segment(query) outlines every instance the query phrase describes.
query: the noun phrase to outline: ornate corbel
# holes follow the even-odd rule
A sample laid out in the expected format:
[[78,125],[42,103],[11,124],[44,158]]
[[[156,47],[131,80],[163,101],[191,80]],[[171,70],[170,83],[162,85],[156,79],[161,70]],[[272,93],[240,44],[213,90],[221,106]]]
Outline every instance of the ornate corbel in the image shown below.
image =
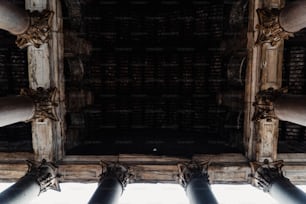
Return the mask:
[[103,179],[108,177],[112,177],[117,179],[121,184],[123,189],[126,187],[129,181],[133,176],[133,175],[128,167],[121,165],[123,164],[117,163],[107,163],[101,162],[102,169],[102,173],[101,173],[99,182],[102,182]]
[[255,101],[253,104],[254,107],[255,105],[255,109],[254,114],[252,120],[255,121],[263,120],[264,119],[268,120],[277,119],[277,118],[274,112],[274,102],[278,96],[279,97],[282,94],[288,91],[286,90],[288,89],[280,89],[276,90],[272,88],[269,89],[260,91],[259,91],[255,97]]
[[188,183],[194,178],[201,178],[208,182],[209,182],[208,169],[208,167],[210,163],[209,161],[201,163],[200,162],[192,161],[188,163],[180,163],[177,165],[178,167],[179,174],[177,175],[178,177],[179,182],[185,190],[186,190]]
[[269,162],[266,158],[263,163],[259,162],[252,162],[250,163],[252,171],[253,183],[253,185],[261,189],[265,192],[269,192],[270,188],[271,188],[272,182],[280,178],[285,178],[283,175],[282,167],[284,166],[282,160],[277,161],[273,162]]
[[35,46],[37,49],[41,45],[45,43],[49,40],[49,33],[51,29],[52,24],[53,12],[48,10],[45,10],[41,12],[36,11],[32,12],[29,12],[30,24],[28,28],[24,33],[17,35],[16,44],[20,49],[27,47],[31,45]]
[[257,9],[258,19],[259,17],[259,24],[255,26],[257,27],[255,28],[259,30],[259,34],[256,43],[258,45],[266,43],[269,43],[273,46],[277,44],[281,39],[287,39],[290,37],[294,37],[294,34],[283,29],[280,24],[279,19],[280,10],[276,9],[271,9],[263,8],[261,9]]
[[54,163],[48,162],[44,159],[40,162],[31,161],[27,161],[28,166],[28,170],[27,174],[33,176],[36,180],[37,182],[40,186],[40,193],[44,192],[50,189],[58,191],[60,191],[60,188],[58,178],[60,177],[57,171],[59,169],[58,168]]
[[29,89],[22,89],[20,93],[20,95],[31,97],[35,105],[35,112],[33,117],[32,120],[37,119],[42,120],[42,121],[47,118],[57,121],[58,119],[55,108],[58,105],[55,102],[56,93],[57,89],[53,88],[45,89],[41,87],[37,88],[37,90]]

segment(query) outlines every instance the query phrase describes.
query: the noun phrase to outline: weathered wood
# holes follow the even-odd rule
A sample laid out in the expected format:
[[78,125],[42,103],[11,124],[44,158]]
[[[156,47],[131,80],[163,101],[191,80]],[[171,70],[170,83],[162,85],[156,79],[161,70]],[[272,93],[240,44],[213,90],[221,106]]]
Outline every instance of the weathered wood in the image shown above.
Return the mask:
[[[164,183],[177,183],[177,177],[178,171],[177,164],[190,161],[189,159],[183,158],[156,156],[134,155],[120,155],[118,156],[101,156],[97,157],[91,156],[68,156],[61,162],[57,164],[59,168],[60,180],[62,182],[79,182],[88,183],[97,182],[102,171],[100,163],[101,160],[105,162],[114,162],[118,161],[127,166],[130,168],[135,177],[131,182],[142,183],[140,182],[151,183],[159,182]],[[251,182],[251,168],[249,165],[248,161],[243,155],[235,154],[224,154],[220,155],[195,155],[193,159],[195,159],[200,162],[210,160],[211,164],[209,166],[208,171],[210,182],[214,184],[218,183],[229,184],[245,184]],[[14,156],[7,153],[2,153],[0,156],[1,161],[0,166],[0,182],[16,181],[27,172],[27,166],[25,162],[21,162],[20,158],[29,159],[34,155],[29,153],[22,156],[23,153],[18,153],[14,160],[3,159],[5,156],[13,158]],[[280,154],[279,157],[285,160],[285,165],[283,168],[285,176],[289,178],[294,184],[306,184],[306,175],[305,171],[306,165],[305,159],[305,154]]]
[[281,169],[283,169],[283,173],[285,177],[289,178],[292,183],[296,184],[305,185],[306,183],[306,171],[305,173],[306,164],[305,162],[302,162],[298,163],[285,163],[285,166]]
[[259,80],[260,72],[259,68],[260,64],[261,50],[258,46],[254,46],[258,35],[258,30],[254,27],[259,23],[256,11],[256,9],[262,7],[261,0],[255,0],[253,1],[249,1],[249,16],[248,35],[247,33],[248,41],[247,45],[248,53],[248,61],[246,73],[245,90],[245,103],[244,108],[245,106],[244,123],[244,143],[247,159],[254,160],[256,156],[256,142],[255,127],[252,119],[254,112],[254,108],[253,104],[255,101],[255,96],[259,89]]
[[[79,168],[80,174],[84,176],[84,178],[79,177],[81,182],[91,182],[98,179],[98,175],[97,171],[101,173],[101,167],[99,164],[100,161],[105,162],[119,162],[130,168],[135,177],[133,182],[138,182],[153,183],[157,182],[168,183],[177,183],[177,179],[178,169],[177,164],[182,163],[186,163],[192,160],[200,162],[210,161],[211,163],[208,170],[210,177],[211,183],[245,183],[249,181],[250,168],[247,159],[241,154],[231,154],[209,155],[195,155],[191,158],[170,157],[162,156],[134,155],[126,155],[122,155],[114,156],[113,155],[107,156],[66,156],[60,165],[60,172],[64,172],[62,180],[65,181],[72,181],[75,179],[72,175],[77,174]],[[87,163],[91,168],[85,168]],[[75,171],[75,173],[69,171]]]
[[251,169],[248,163],[239,163],[235,164],[231,163],[233,164],[213,164],[209,166],[208,170],[209,178],[211,183],[234,184],[237,184],[250,183],[251,177],[250,178],[251,170]]
[[[270,43],[265,43],[260,46],[261,52],[261,57],[259,60],[261,73],[260,80],[260,90],[266,90],[272,88],[276,90],[280,89],[282,85],[282,68],[283,54],[284,40],[282,39],[272,46]],[[256,155],[256,160],[261,162],[267,159],[273,161],[277,159],[277,150],[279,130],[278,129],[279,125],[279,121],[276,119],[263,119],[256,122],[256,132],[258,136],[257,142]],[[280,9],[285,3],[281,0],[272,0],[268,1],[265,1],[263,7],[270,8],[275,8]]]
[[247,156],[250,160],[263,161],[265,158],[272,161],[277,159],[278,126],[279,123],[277,119],[262,119],[258,121],[252,121],[252,117],[254,113],[254,109],[253,104],[257,93],[261,90],[266,90],[270,88],[276,89],[276,90],[281,88],[282,80],[282,62],[284,41],[281,40],[272,46],[270,43],[256,44],[258,32],[255,27],[259,23],[256,11],[259,8],[263,7],[271,9],[272,8],[280,8],[283,6],[284,2],[280,0],[274,0],[264,1],[262,5],[260,0],[250,1],[249,18],[248,49],[249,51],[248,60],[249,60],[246,78],[245,101],[244,142]]
[[0,152],[0,161],[3,162],[24,162],[26,160],[32,160],[34,159],[34,155],[33,153],[25,152],[18,152],[10,153],[4,152]]
[[299,163],[306,162],[306,153],[279,153],[277,156],[277,160],[282,160],[286,163],[287,162],[295,163]]
[[32,136],[33,148],[36,160],[46,159],[49,160],[58,160],[63,154],[63,143],[62,141],[64,137],[64,116],[65,112],[64,103],[64,85],[63,62],[63,50],[62,27],[61,5],[60,1],[54,0],[47,1],[45,0],[41,1],[35,0],[26,0],[26,9],[32,11],[36,10],[41,11],[47,8],[54,12],[51,31],[50,35],[51,39],[49,44],[44,44],[37,48],[33,46],[28,47],[28,56],[29,84],[30,88],[35,89],[39,87],[47,88],[56,87],[58,91],[56,102],[58,103],[57,112],[60,121],[52,121],[48,118],[43,121],[37,120],[32,121]]
[[26,163],[25,162],[23,163],[16,163],[12,164],[8,163],[1,163],[0,166],[0,182],[14,182],[16,181],[27,173],[28,167]]
[[53,136],[54,142],[53,140],[54,158],[55,160],[59,160],[63,157],[64,153],[65,127],[65,116],[66,112],[65,103],[65,90],[64,67],[64,45],[63,28],[62,9],[60,0],[52,0],[48,1],[49,5],[49,9],[53,11],[54,13],[52,24],[51,39],[49,44],[50,56],[51,80],[51,87],[56,87],[58,91],[57,98],[57,109],[56,109],[59,120],[52,123]]
[[85,163],[83,162],[89,163],[102,161],[103,162],[121,162],[131,164],[135,163],[140,164],[148,164],[148,163],[152,164],[156,163],[163,164],[175,164],[179,162],[187,162],[191,159],[185,158],[172,157],[160,156],[140,155],[134,154],[136,155],[125,154],[122,154],[118,155],[110,155],[94,156],[89,156],[75,155],[67,156],[62,160],[63,162],[78,163]]

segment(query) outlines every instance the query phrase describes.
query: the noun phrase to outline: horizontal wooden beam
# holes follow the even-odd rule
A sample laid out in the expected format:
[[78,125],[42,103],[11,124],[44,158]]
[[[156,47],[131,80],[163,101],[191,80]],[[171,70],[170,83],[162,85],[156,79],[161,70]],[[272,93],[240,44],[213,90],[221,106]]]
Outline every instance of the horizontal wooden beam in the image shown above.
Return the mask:
[[[100,156],[66,156],[62,161],[57,164],[59,168],[60,180],[62,182],[77,182],[88,183],[97,182],[101,173],[101,167],[100,162],[119,162],[129,167],[135,176],[131,182],[136,183],[177,183],[177,175],[178,173],[177,164],[187,162],[194,160],[201,162],[210,161],[208,171],[210,182],[213,184],[244,184],[251,183],[251,168],[247,159],[241,154],[222,154],[218,155],[196,155],[191,158],[168,157],[162,156],[132,155]],[[289,178],[294,184],[306,184],[306,161],[299,159],[295,161],[290,158],[290,154],[280,154],[280,157],[285,158],[285,165],[283,168],[285,176]],[[16,158],[15,160],[5,160],[1,159],[0,166],[0,182],[8,182],[15,181],[24,175],[27,170],[27,163]],[[4,155],[13,156],[8,153],[0,153],[0,159]],[[28,154],[28,159],[34,155]],[[299,155],[300,159],[303,155],[303,154]]]
[[[202,161],[211,161],[211,164],[209,168],[210,180],[214,183],[246,183],[248,180],[248,174],[251,172],[246,159],[242,154],[230,154],[208,155],[195,155],[191,158],[142,155],[132,155],[120,154],[122,155],[97,156],[89,155],[91,156],[74,155],[66,156],[59,164],[59,171],[61,175],[61,182],[97,182],[101,173],[101,167],[100,162],[119,162],[129,167],[134,175],[132,182],[142,183],[177,183],[177,176],[178,172],[177,163],[185,163],[193,160],[201,162]],[[227,177],[223,172],[226,171],[231,171],[231,176]]]
[[26,152],[0,152],[0,162],[12,162],[14,163],[19,162],[23,162],[27,160],[33,160],[34,158],[34,153]]
[[[61,182],[97,182],[101,173],[101,167],[100,162],[119,162],[129,167],[134,175],[132,182],[157,183],[155,182],[166,183],[177,183],[177,176],[178,172],[177,163],[185,163],[194,160],[201,162],[204,161],[210,161],[211,163],[208,170],[210,177],[211,183],[248,183],[249,181],[250,167],[245,157],[241,154],[221,154],[219,155],[196,155],[191,158],[170,157],[162,156],[134,155],[96,156],[81,156],[77,155],[71,156],[66,156],[62,161],[58,163]],[[21,163],[16,161],[9,164],[9,160],[4,161],[0,166],[0,181],[7,181],[16,180],[26,173],[26,163]]]

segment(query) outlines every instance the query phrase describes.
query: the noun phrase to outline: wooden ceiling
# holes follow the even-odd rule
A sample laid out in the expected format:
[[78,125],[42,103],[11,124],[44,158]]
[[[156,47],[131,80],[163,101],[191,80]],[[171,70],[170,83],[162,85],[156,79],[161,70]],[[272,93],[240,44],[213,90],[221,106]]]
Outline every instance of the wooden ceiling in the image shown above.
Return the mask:
[[[53,54],[44,63],[48,64],[49,76],[35,75],[32,60],[41,62],[35,49],[19,50],[15,46],[13,37],[4,31],[0,32],[0,84],[1,96],[18,94],[20,88],[53,85],[60,89],[60,104],[58,108],[62,119],[59,123],[48,122],[44,124],[37,122],[17,124],[0,129],[0,180],[13,180],[24,174],[25,166],[22,161],[26,159],[40,159],[45,158],[56,161],[59,165],[62,181],[96,181],[100,173],[99,160],[117,162],[128,164],[134,172],[136,182],[176,182],[176,164],[194,159],[201,161],[211,160],[212,164],[209,170],[210,178],[213,183],[250,183],[251,169],[248,162],[268,158],[285,159],[288,163],[284,169],[293,182],[302,183],[306,182],[306,177],[303,173],[305,146],[305,128],[286,122],[281,122],[279,126],[279,140],[268,139],[259,141],[251,122],[252,104],[250,98],[255,95],[251,73],[261,61],[256,54],[254,27],[256,22],[255,10],[259,3],[240,1],[194,1],[187,2],[145,1],[90,1],[64,0],[61,6],[54,4],[48,6],[56,11],[56,17],[61,18],[60,9],[63,13],[63,38],[60,34],[61,24],[52,25],[59,29],[53,32],[50,47],[44,47],[39,51],[43,54],[47,50]],[[282,83],[294,94],[306,94],[304,68],[306,48],[300,44],[306,40],[303,31],[285,43],[284,56]],[[47,81],[36,84],[34,78]],[[15,0],[17,5],[30,7]],[[11,163],[15,165],[15,169],[10,169]],[[220,95],[224,100],[220,104]]]

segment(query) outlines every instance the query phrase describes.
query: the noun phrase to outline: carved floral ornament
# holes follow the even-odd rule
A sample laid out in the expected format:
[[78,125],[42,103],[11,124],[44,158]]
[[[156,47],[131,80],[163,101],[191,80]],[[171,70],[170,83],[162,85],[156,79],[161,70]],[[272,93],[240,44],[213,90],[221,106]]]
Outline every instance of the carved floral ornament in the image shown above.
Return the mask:
[[45,43],[49,40],[49,35],[51,28],[52,20],[54,12],[47,10],[40,12],[37,11],[31,12],[28,11],[30,19],[30,25],[27,30],[23,33],[19,35],[17,35],[16,44],[20,49],[27,47],[31,45],[35,46],[37,49],[41,45]]
[[283,174],[282,167],[284,166],[282,160],[275,161],[273,162],[269,162],[266,158],[263,163],[259,162],[252,162],[250,163],[252,170],[252,176],[254,180],[253,186],[254,185],[265,192],[269,192],[270,189],[273,181],[280,178],[285,178]]
[[178,177],[179,183],[186,189],[189,182],[194,178],[201,178],[209,182],[208,169],[208,167],[210,163],[209,161],[204,162],[200,162],[192,161],[188,163],[180,163],[178,164],[178,168],[179,174],[177,175]]
[[255,105],[255,109],[254,114],[252,120],[255,121],[264,120],[262,119],[268,120],[277,119],[277,118],[274,112],[274,103],[277,98],[278,97],[284,93],[286,93],[288,90],[285,88],[276,90],[272,88],[269,89],[260,91],[259,91],[255,97],[255,101],[253,104],[254,107]]
[[58,171],[58,167],[53,163],[51,162],[47,162],[44,158],[41,162],[31,161],[27,160],[28,167],[28,171],[27,174],[33,176],[36,180],[37,182],[40,186],[40,193],[44,192],[50,189],[58,191],[60,191],[60,188],[58,179],[60,176],[57,171]]
[[135,175],[131,174],[131,170],[127,167],[117,162],[118,163],[112,163],[100,162],[100,163],[102,167],[102,172],[100,176],[100,183],[104,178],[109,177],[115,177],[121,184],[123,189],[126,187],[130,179],[134,177],[134,176]]
[[55,106],[56,108],[57,104],[55,101],[57,90],[56,88],[42,89],[44,88],[40,87],[36,89],[38,90],[30,89],[22,89],[19,95],[31,97],[35,105],[35,113],[32,119],[33,120],[37,119],[42,121],[47,118],[57,121],[58,119],[58,115],[57,117]]
[[294,37],[294,34],[290,32],[285,31],[281,26],[279,20],[279,18],[280,10],[276,9],[270,9],[272,10],[265,8],[261,9],[257,9],[257,12],[259,20],[259,24],[256,25],[256,29],[260,30],[259,31],[258,37],[256,42],[257,46],[265,43],[269,43],[273,46],[275,46],[280,40],[285,39],[289,39],[289,37]]

